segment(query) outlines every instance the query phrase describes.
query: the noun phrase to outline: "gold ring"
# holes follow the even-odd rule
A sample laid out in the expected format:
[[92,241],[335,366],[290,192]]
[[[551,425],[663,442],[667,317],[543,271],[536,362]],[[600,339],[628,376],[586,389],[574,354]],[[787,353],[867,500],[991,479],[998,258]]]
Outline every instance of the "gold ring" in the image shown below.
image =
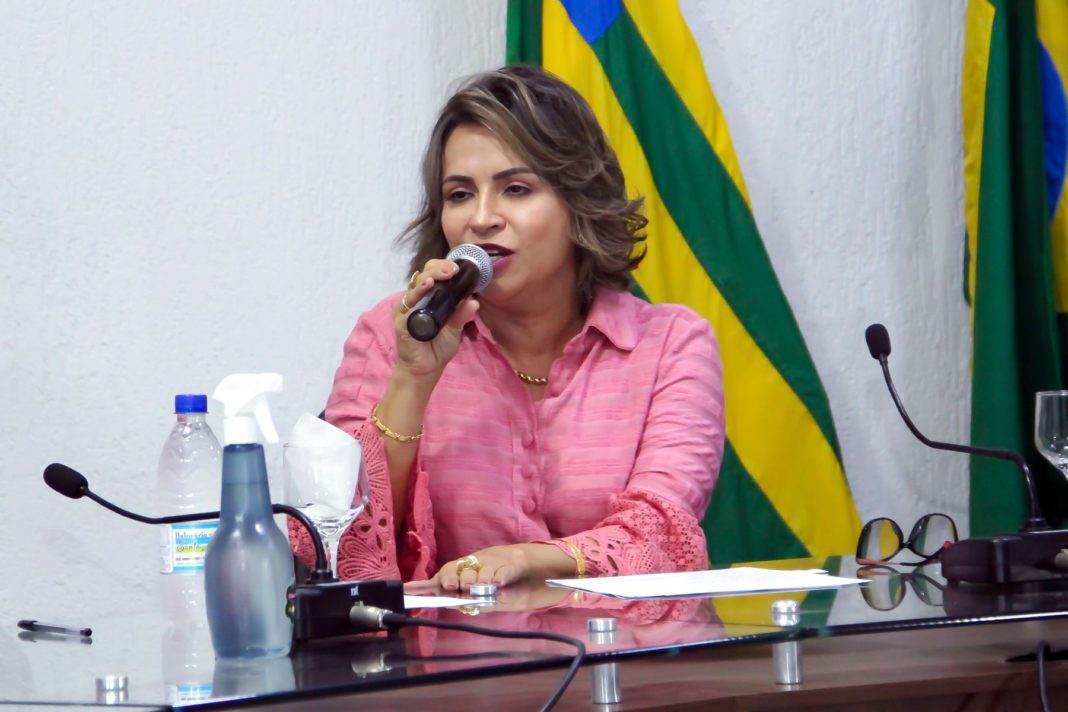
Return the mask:
[[414,289],[417,284],[417,278],[419,274],[419,270],[415,270],[412,274],[409,280],[408,285],[408,291]]
[[464,570],[471,569],[477,573],[481,570],[482,565],[477,558],[472,553],[456,561],[456,572],[458,579]]
[[411,308],[406,301],[406,294],[402,295],[401,304],[401,314],[407,313]]

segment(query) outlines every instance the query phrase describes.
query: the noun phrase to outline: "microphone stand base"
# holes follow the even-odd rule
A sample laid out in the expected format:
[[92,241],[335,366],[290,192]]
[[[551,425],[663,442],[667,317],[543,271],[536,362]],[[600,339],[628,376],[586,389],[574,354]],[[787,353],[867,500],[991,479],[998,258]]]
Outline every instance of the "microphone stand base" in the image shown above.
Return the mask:
[[1026,531],[1011,534],[963,539],[948,547],[940,556],[942,575],[951,582],[990,584],[1007,584],[1068,579],[1068,530],[1050,530]]
[[350,621],[349,613],[354,605],[359,604],[380,608],[406,615],[402,582],[398,580],[359,580],[300,584],[290,588],[287,611],[294,622],[293,640],[296,645],[318,639],[369,632],[378,632],[378,628],[359,628]]

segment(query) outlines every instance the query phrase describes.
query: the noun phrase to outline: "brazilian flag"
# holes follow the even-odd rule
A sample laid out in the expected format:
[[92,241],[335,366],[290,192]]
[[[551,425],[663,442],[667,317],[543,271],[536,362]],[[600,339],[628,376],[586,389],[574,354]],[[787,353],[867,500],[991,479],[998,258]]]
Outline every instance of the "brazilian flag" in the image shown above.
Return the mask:
[[860,526],[844,473],[830,406],[803,338],[765,251],[723,115],[712,93],[698,49],[675,0],[510,0],[508,11],[508,62],[540,65],[577,89],[592,107],[620,159],[631,197],[643,196],[648,220],[647,257],[635,273],[638,294],[651,301],[687,304],[708,319],[717,333],[724,363],[727,443],[722,469],[704,524],[714,564],[852,553]]
[[[973,444],[1005,448],[1025,453],[1035,474],[1044,515],[1056,524],[1068,513],[1068,490],[1063,477],[1046,464],[1033,447],[1034,392],[1065,387],[1068,326],[1068,199],[1065,195],[1065,168],[1068,151],[1065,96],[1068,85],[1068,0],[968,0],[962,82],[965,197],[965,221],[967,236],[966,295],[971,305],[974,338],[971,434]],[[1013,464],[984,458],[971,459],[970,528],[973,536],[1016,531],[1025,520],[1026,502],[1021,480]]]

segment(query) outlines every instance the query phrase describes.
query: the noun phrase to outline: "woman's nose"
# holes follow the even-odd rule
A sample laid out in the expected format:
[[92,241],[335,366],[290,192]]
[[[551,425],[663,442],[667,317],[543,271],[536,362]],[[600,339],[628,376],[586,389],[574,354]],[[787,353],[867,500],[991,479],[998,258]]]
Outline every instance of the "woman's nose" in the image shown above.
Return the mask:
[[473,229],[481,232],[490,231],[503,226],[504,222],[503,216],[501,215],[495,202],[489,195],[480,199],[477,204],[475,213],[473,215],[470,222]]

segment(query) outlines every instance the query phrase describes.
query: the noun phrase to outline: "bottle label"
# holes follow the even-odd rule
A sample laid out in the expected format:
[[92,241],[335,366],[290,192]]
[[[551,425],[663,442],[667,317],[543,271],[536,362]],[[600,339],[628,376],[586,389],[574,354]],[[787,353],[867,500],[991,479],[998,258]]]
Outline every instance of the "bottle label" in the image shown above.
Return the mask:
[[207,548],[218,526],[218,520],[167,525],[161,527],[161,572],[166,574],[171,573],[198,573],[204,571],[204,559]]
[[168,684],[166,687],[166,695],[168,704],[206,700],[212,697],[212,684],[197,684],[175,685]]

